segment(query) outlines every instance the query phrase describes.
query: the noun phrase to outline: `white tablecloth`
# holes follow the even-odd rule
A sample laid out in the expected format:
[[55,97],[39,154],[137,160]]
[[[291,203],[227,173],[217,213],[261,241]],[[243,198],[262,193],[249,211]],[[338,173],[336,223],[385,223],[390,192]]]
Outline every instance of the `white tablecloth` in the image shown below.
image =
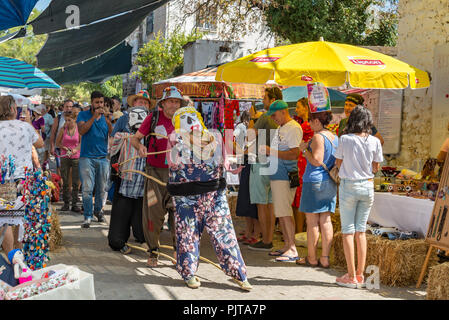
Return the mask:
[[[54,289],[42,294],[25,299],[23,300],[95,300],[94,280],[92,274],[79,270],[79,280]],[[54,270],[65,269],[67,266],[63,264],[59,264],[57,265],[38,270],[33,272],[34,278],[40,278],[42,274],[46,272],[51,269]]]
[[427,231],[434,205],[433,201],[426,199],[418,199],[410,197],[395,195],[388,193],[376,192],[374,204],[369,218],[369,222],[378,224],[384,227],[395,227],[402,231],[417,231],[420,237],[424,238]]

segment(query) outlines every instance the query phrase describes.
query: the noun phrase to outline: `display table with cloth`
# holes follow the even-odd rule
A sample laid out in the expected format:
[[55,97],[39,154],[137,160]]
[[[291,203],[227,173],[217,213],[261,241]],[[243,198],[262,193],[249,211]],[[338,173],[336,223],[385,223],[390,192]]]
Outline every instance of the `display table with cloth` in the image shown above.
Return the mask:
[[[51,290],[41,294],[24,299],[22,300],[95,300],[94,279],[92,274],[79,270],[78,280],[74,282],[65,285]],[[65,269],[69,266],[62,264],[56,265],[41,269],[33,272],[33,278],[39,278],[46,272],[50,270],[60,270]]]
[[[18,197],[17,200],[12,202],[4,200],[5,199],[0,199],[0,231],[2,230],[2,226],[7,225],[14,225],[19,227],[18,237],[18,241],[21,242],[23,238],[24,232],[24,226],[25,204]],[[2,238],[2,234],[0,232],[0,238]]]
[[380,192],[376,192],[374,202],[368,221],[370,223],[375,223],[385,227],[395,227],[402,231],[416,231],[420,238],[424,238],[427,231],[434,205],[434,202],[428,199],[418,199],[411,197],[396,195],[390,193]]

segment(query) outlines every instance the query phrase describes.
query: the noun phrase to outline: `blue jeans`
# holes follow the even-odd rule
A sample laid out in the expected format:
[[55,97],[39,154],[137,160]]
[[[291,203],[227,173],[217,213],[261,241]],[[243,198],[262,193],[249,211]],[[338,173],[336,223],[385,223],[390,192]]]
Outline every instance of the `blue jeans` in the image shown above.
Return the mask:
[[82,193],[84,213],[84,218],[92,218],[93,214],[92,209],[93,204],[92,199],[94,187],[95,187],[95,198],[94,213],[100,213],[103,207],[103,201],[107,190],[106,190],[109,174],[109,160],[105,158],[98,159],[81,157],[79,161],[79,167],[82,184]]
[[339,188],[339,200],[342,234],[354,234],[354,232],[365,232],[368,219],[374,200],[374,183],[373,179],[361,180],[352,180],[342,179]]

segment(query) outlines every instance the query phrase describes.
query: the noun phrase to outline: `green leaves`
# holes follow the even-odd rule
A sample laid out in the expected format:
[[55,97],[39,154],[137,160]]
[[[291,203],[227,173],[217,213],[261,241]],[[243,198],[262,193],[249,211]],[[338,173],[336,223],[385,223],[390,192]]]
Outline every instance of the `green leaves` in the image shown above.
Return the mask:
[[[327,41],[338,42],[356,45],[394,45],[397,37],[397,17],[395,13],[397,6],[397,0],[283,0],[270,2],[264,13],[269,28],[279,36],[293,43],[312,41],[317,41],[322,37]],[[369,30],[367,26],[367,19],[373,17],[369,9],[373,6],[382,7],[378,14],[379,26],[376,30]]]
[[183,64],[183,46],[188,43],[196,40],[202,37],[202,33],[193,32],[187,35],[176,29],[168,38],[164,38],[160,32],[156,35],[155,39],[150,41],[139,50],[135,63],[138,67],[137,76],[150,87],[154,83],[173,76],[175,70],[178,76]]

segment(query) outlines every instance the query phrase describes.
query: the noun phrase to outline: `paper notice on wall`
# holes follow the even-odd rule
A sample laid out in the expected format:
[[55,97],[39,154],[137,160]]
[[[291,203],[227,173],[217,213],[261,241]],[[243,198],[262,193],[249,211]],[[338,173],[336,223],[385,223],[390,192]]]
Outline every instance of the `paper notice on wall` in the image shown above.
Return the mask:
[[400,152],[402,110],[403,90],[395,90],[385,89],[383,90],[379,90],[379,115],[377,129],[382,136],[385,142],[383,146],[383,154],[396,154]]

